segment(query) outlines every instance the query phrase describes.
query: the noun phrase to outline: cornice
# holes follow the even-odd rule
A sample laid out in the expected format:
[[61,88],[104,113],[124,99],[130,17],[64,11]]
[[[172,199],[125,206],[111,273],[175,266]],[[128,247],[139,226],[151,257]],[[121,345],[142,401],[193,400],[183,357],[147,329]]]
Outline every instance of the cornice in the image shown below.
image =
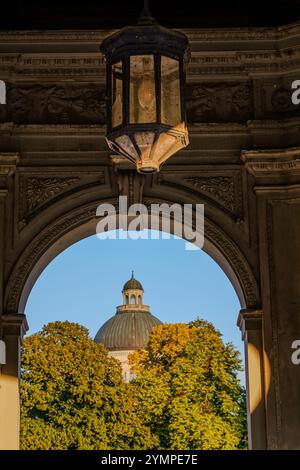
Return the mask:
[[[242,39],[246,40],[259,39],[271,39],[273,40],[283,38],[290,35],[300,33],[300,22],[296,22],[290,24],[277,27],[261,27],[253,28],[249,27],[243,28],[189,28],[179,29],[189,36],[190,41],[221,39],[230,40]],[[71,43],[76,42],[84,42],[89,43],[103,40],[107,36],[117,31],[115,30],[105,30],[101,29],[97,30],[65,30],[18,30],[4,31],[0,32],[0,41],[7,43],[18,42],[24,44],[24,40],[28,43],[38,41],[57,43],[63,40]]]
[[0,176],[11,176],[15,173],[16,167],[19,161],[19,155],[16,153],[0,153]]
[[245,163],[245,165],[250,174],[256,177],[262,177],[279,175],[300,176],[300,147],[295,147],[287,149],[259,150],[242,151],[241,158]]
[[[191,41],[192,57],[188,72],[188,80],[215,74],[223,75],[244,76],[257,73],[291,73],[300,69],[300,21],[293,24],[275,28],[188,29],[184,31]],[[78,78],[82,81],[92,80],[98,83],[104,82],[104,60],[99,51],[99,46],[103,39],[114,31],[107,31],[57,30],[55,31],[12,31],[0,32],[0,74],[2,79],[19,80],[26,80],[33,76],[41,78],[56,79]]]
[[237,325],[240,329],[242,334],[242,339],[245,340],[246,336],[246,332],[250,330],[259,331],[263,330],[262,329],[263,317],[263,313],[261,310],[251,309],[242,309],[239,314],[237,321]]
[[[292,118],[278,120],[251,120],[245,123],[208,123],[210,122],[197,123],[189,125],[189,132],[191,136],[199,136],[205,134],[250,134],[254,132],[276,129],[274,130],[284,129],[285,131],[300,126],[300,117]],[[16,134],[37,135],[72,135],[76,136],[80,135],[105,136],[106,126],[101,124],[17,124],[10,122],[0,123],[0,135],[12,135]],[[17,155],[15,154],[4,154],[7,155]]]

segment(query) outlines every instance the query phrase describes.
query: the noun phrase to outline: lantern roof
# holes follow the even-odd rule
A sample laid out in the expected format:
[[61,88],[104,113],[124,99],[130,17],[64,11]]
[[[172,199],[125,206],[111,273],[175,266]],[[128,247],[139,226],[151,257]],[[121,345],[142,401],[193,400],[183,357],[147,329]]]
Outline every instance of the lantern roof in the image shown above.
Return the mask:
[[121,55],[132,50],[133,53],[146,52],[163,52],[182,57],[189,51],[189,42],[187,36],[183,33],[179,31],[169,29],[158,24],[151,16],[147,17],[142,15],[136,25],[125,27],[104,39],[101,45],[100,50],[104,55],[112,57]]
[[133,289],[135,290],[139,290],[143,291],[143,288],[141,283],[136,279],[135,279],[134,275],[134,271],[132,271],[132,275],[131,277],[124,285],[122,292]]

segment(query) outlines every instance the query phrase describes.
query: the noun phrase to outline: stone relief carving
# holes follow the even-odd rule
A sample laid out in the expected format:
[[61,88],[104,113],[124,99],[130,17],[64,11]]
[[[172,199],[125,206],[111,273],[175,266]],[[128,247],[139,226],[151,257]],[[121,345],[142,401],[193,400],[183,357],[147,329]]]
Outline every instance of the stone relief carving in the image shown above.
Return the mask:
[[27,207],[29,213],[33,212],[37,207],[41,205],[47,200],[55,196],[74,183],[80,179],[78,178],[43,178],[31,177],[27,179],[27,190],[26,194],[27,198]]
[[226,207],[229,211],[234,212],[236,208],[235,199],[235,188],[234,181],[233,177],[215,176],[213,177],[195,177],[185,178],[185,181],[198,189],[211,195],[218,201]]
[[105,123],[106,113],[106,103],[104,90],[94,85],[62,84],[60,85],[8,85],[7,90],[7,118],[14,122],[27,124],[50,123],[54,124],[65,123],[77,123],[81,124],[94,123]]
[[209,174],[201,176],[189,174],[188,176],[183,175],[179,175],[179,179],[175,179],[171,174],[164,170],[158,178],[159,184],[175,187],[182,190],[182,185],[191,187],[198,192],[206,195],[210,200],[214,201],[227,210],[231,216],[233,215],[237,222],[240,222],[244,215],[243,199],[242,176],[241,172],[238,170],[227,176],[219,174]]
[[261,84],[262,106],[262,110],[263,114],[267,114],[280,115],[283,113],[294,115],[299,115],[300,110],[299,106],[293,104],[291,99],[292,93],[291,84],[292,80],[286,81],[282,84],[279,80],[274,80],[271,82]]
[[274,110],[279,112],[283,112],[290,108],[294,108],[293,107],[291,99],[291,90],[285,89],[287,88],[280,87],[273,91],[271,98],[272,106]]
[[[29,124],[49,123],[49,124],[72,123],[85,124],[89,123],[100,124],[106,124],[106,103],[104,86],[72,84],[48,85],[16,85],[8,84],[7,91],[7,110],[0,120],[9,120],[16,123]],[[251,118],[253,113],[252,93],[250,84],[245,82],[236,85],[218,84],[189,85],[187,89],[187,107],[188,121],[192,123],[197,122],[242,122]]]
[[[19,124],[106,124],[106,104],[105,87],[91,84],[80,84],[41,85],[33,84],[7,84],[7,104],[1,113],[0,107],[0,122],[9,121]],[[251,82],[242,82],[234,84],[220,83],[213,83],[191,84],[187,85],[187,117],[189,123],[208,122],[235,122],[240,123],[254,119],[254,102],[252,86]],[[300,108],[292,104],[290,83],[277,84],[272,81],[259,85],[259,94],[261,94],[261,115],[265,114],[300,113]]]
[[192,123],[197,122],[241,122],[253,118],[253,104],[252,89],[250,83],[239,83],[234,85],[221,83],[213,84],[200,84],[189,86],[187,93],[187,105],[188,121]]
[[47,202],[65,191],[69,187],[75,184],[79,179],[79,177],[40,177],[35,176],[33,177],[29,176],[29,177],[24,176],[20,178],[20,194],[19,198],[20,202],[19,225],[19,229],[24,228],[30,218]]

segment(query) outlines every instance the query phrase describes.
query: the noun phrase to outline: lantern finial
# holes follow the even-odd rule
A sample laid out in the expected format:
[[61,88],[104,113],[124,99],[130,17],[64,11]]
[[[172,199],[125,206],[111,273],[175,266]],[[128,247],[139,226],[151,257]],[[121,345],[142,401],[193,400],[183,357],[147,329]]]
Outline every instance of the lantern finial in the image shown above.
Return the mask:
[[143,10],[139,19],[138,22],[139,25],[148,25],[155,24],[156,22],[156,21],[152,16],[149,9],[149,2],[148,0],[144,0]]

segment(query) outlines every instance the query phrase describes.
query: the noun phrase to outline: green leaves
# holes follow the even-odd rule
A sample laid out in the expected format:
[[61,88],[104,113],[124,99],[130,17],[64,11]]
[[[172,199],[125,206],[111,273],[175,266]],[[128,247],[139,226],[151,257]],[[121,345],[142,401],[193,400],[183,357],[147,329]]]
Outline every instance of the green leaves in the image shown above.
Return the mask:
[[88,329],[76,324],[67,322],[57,322],[46,325],[41,332],[25,339],[22,351],[21,404],[21,449],[123,449],[142,448],[152,441],[149,431],[135,415],[132,401],[122,380],[120,363],[107,355],[108,351],[101,345],[97,345],[88,335]]
[[246,448],[246,425],[244,392],[237,379],[237,373],[241,368],[241,362],[238,353],[231,344],[225,345],[219,332],[209,323],[202,320],[198,320],[189,324],[161,325],[153,329],[146,352],[135,352],[131,357],[133,369],[138,371],[138,376],[130,385],[133,394],[137,400],[137,412],[143,421],[158,438],[158,449],[229,449]]
[[40,332],[25,339],[22,351],[21,402],[21,449],[61,449],[111,449],[124,450],[147,449],[200,449],[234,449],[247,447],[246,434],[245,392],[238,382],[237,373],[242,368],[238,353],[231,344],[224,344],[218,331],[208,322],[198,320],[189,324],[159,325],[152,330],[146,351],[135,351],[130,358],[132,369],[138,376],[129,384],[125,384],[122,379],[120,362],[108,356],[108,351],[100,344],[95,344],[84,327],[74,323],[58,322],[48,324]]

